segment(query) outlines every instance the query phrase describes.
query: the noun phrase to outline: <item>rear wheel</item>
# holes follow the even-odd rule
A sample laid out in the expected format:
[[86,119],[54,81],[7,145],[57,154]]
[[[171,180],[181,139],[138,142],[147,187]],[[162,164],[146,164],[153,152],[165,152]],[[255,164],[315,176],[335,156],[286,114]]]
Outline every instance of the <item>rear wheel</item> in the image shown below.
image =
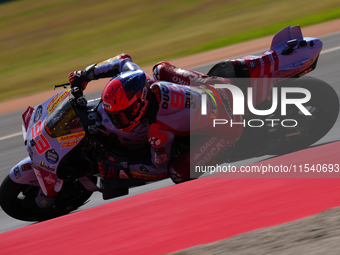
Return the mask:
[[[75,210],[86,202],[93,193],[84,188],[79,181],[64,181],[62,189],[60,191],[51,202],[46,202],[52,200],[49,198],[45,199],[43,198],[39,199],[40,206],[38,205],[36,197],[43,195],[39,186],[26,185],[15,183],[8,175],[2,183],[0,189],[0,204],[3,210],[10,216],[19,220],[28,221],[42,221],[64,215]],[[97,182],[94,176],[93,182]],[[47,207],[46,204],[50,204]]]
[[[288,84],[283,85],[282,87],[295,87],[304,88],[310,91],[311,95],[311,99],[306,103],[302,105],[313,115],[309,116],[305,116],[295,105],[287,105],[287,114],[283,119],[292,119],[296,120],[298,124],[296,127],[288,128],[284,128],[283,135],[279,142],[279,146],[272,150],[270,154],[284,154],[306,148],[319,140],[326,135],[336,122],[339,111],[339,99],[334,89],[330,85],[323,81],[313,77],[302,77]],[[287,97],[290,98],[301,98],[301,93],[289,93]],[[277,116],[281,114],[279,112],[276,117],[282,119],[283,116]],[[269,132],[275,132],[275,130],[269,128]],[[271,116],[270,119],[275,119],[276,116]],[[280,128],[276,131],[280,132]],[[287,123],[287,125],[292,125]]]

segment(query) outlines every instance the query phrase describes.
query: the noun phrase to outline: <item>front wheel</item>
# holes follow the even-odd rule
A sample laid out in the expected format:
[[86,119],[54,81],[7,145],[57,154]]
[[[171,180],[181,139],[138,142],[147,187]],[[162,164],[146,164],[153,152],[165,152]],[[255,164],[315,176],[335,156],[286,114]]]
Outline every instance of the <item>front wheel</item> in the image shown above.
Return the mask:
[[[281,87],[295,87],[304,88],[310,91],[311,95],[311,99],[306,103],[302,105],[313,115],[305,115],[294,105],[287,105],[287,115],[283,117],[286,119],[295,119],[299,124],[285,132],[280,140],[278,146],[268,154],[277,155],[284,154],[306,148],[319,140],[327,134],[336,122],[339,112],[339,100],[335,91],[328,83],[313,77],[302,77],[290,83],[284,85]],[[289,93],[287,98],[301,98],[301,94],[295,93]],[[279,112],[276,117],[280,114]]]
[[[10,216],[19,220],[28,221],[43,221],[63,215],[75,210],[86,202],[93,193],[84,188],[79,181],[64,181],[63,186],[59,193],[55,197],[52,202],[51,201],[47,207],[43,202],[39,207],[37,201],[48,201],[48,199],[37,199],[37,197],[43,195],[39,186],[26,185],[15,183],[8,175],[2,183],[0,189],[0,205],[5,212]],[[94,176],[93,182],[97,182]]]

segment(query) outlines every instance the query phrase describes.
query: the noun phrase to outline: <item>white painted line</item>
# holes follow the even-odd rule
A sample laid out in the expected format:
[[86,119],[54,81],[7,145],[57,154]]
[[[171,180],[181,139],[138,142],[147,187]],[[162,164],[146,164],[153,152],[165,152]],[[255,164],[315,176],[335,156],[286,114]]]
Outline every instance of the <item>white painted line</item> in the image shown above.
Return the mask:
[[12,134],[1,137],[0,136],[0,141],[4,140],[17,136],[22,135],[22,132],[18,132],[13,134]]
[[330,48],[326,50],[321,51],[321,54],[332,52],[340,49],[340,46],[335,46],[337,47]]

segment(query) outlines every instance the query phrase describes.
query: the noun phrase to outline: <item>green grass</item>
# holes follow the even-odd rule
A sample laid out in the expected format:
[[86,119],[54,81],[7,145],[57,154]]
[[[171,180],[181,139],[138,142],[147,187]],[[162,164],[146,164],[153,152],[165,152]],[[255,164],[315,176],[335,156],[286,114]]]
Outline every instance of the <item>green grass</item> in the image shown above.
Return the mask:
[[113,0],[48,0],[25,0],[0,3],[0,47],[1,51],[0,72],[0,101],[48,89],[54,84],[68,82],[68,72],[84,68],[90,64],[95,63],[124,52],[130,54],[135,62],[141,66],[163,60],[168,60],[272,34],[286,26],[299,24],[305,26],[330,20],[340,18],[340,5],[338,0],[326,0],[322,1],[306,0],[295,1],[291,0],[277,1],[260,0],[256,1],[246,0],[165,0],[161,1]]

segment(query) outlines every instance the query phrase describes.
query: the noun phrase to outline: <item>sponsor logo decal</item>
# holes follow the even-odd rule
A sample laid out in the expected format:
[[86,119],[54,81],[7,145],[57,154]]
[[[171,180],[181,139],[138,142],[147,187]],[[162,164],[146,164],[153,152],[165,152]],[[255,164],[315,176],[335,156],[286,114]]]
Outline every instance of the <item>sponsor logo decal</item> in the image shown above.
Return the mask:
[[46,110],[50,109],[54,102],[55,102],[59,95],[59,93],[55,95],[49,103],[46,109]]
[[160,89],[158,85],[156,85],[152,87],[152,90],[157,100],[158,104],[159,106],[161,102],[161,94]]
[[42,115],[43,109],[41,105],[39,105],[36,110],[35,113],[34,119],[34,123],[37,123]]
[[[190,81],[198,83],[203,83],[204,81],[204,79],[199,77],[199,75],[192,71],[186,70],[187,69],[176,68],[175,72],[181,76],[184,76],[182,77],[173,76],[173,78],[172,78],[175,83],[179,83],[185,85],[189,85],[189,83],[187,82],[187,78]],[[186,80],[181,80],[184,79]]]
[[72,147],[76,145],[77,145],[78,141],[79,140],[73,140],[75,141],[71,141],[63,143],[62,142],[61,149],[64,148]]
[[52,184],[55,183],[55,180],[53,179],[51,174],[48,176],[44,177],[44,179],[48,184]]
[[13,169],[14,172],[14,174],[17,180],[18,179],[21,177],[20,171],[18,166],[16,166],[14,170]]
[[249,62],[250,69],[251,67],[252,69],[256,67],[256,62],[253,60]]
[[144,87],[143,89],[141,98],[142,102],[145,101],[147,95],[148,89],[147,91],[147,87]]
[[57,138],[59,143],[64,142],[71,140],[82,138],[85,136],[85,132],[78,132],[80,133],[69,134],[71,135],[62,136]]
[[207,141],[204,145],[200,147],[200,153],[194,155],[194,159],[197,160],[199,160],[197,164],[201,164],[204,165],[211,161],[214,158],[221,153],[222,150],[226,148],[227,145],[225,140],[223,139],[219,139],[218,141],[216,137],[213,137]]
[[56,171],[55,167],[45,163],[44,161],[41,161],[40,167],[43,169],[48,171],[51,172],[55,173],[55,169]]
[[169,89],[165,86],[162,86],[163,96],[163,102],[161,107],[164,109],[168,109],[168,107],[169,103],[168,103],[170,98],[169,93],[170,93]]
[[33,169],[31,168],[31,164],[30,163],[26,163],[26,164],[21,165],[22,171],[25,171]]
[[167,134],[158,132],[160,125],[155,123],[154,123],[149,126],[149,140],[150,144],[152,147],[156,147],[162,145],[166,142],[167,136]]
[[65,91],[57,98],[56,97],[57,95],[51,100],[47,107],[48,113],[50,114],[60,102],[64,100],[66,96],[70,93],[70,89],[69,89]]
[[165,153],[161,154],[155,154],[155,158],[154,159],[155,163],[161,163],[165,162],[168,158],[167,159],[167,154]]
[[34,111],[34,108],[30,107],[28,107],[26,111],[22,114],[23,123],[25,128],[26,131],[29,125],[30,120]]
[[134,178],[142,179],[153,180],[157,180],[160,179],[156,176],[149,175],[145,174],[141,174],[136,172],[132,172],[130,173],[133,179]]
[[154,137],[153,137],[149,139],[149,141],[151,145],[152,146],[156,146],[160,145],[160,140],[158,138]]
[[52,149],[47,151],[46,150],[45,157],[46,159],[49,163],[54,164],[58,162],[59,160],[59,155],[56,153],[54,149]]

